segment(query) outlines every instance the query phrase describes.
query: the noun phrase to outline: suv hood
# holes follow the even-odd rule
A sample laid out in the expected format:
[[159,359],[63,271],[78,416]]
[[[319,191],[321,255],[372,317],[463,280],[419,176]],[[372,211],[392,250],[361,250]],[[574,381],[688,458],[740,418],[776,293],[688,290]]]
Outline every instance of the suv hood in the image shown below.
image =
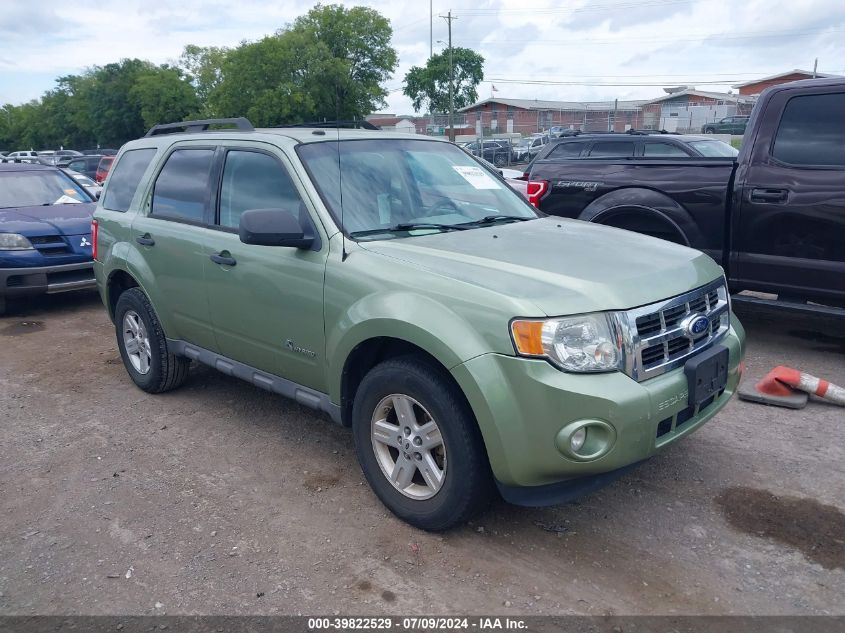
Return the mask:
[[699,251],[635,233],[580,221],[556,218],[542,218],[537,220],[413,237],[358,243],[365,250],[405,262],[417,268],[506,295],[532,301],[544,315],[552,316],[594,311],[627,309],[661,300],[693,289],[721,276],[723,271],[713,260]]
[[33,236],[56,235],[75,235],[90,234],[92,217],[95,207],[95,203],[73,203],[44,206],[11,208],[13,209],[0,209],[0,231],[7,233],[18,233],[29,237]]

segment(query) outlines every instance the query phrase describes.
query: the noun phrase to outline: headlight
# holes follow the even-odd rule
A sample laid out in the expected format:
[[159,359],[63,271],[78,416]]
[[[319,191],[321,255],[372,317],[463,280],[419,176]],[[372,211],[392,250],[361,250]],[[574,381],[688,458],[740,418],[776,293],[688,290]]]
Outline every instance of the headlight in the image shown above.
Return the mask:
[[596,313],[544,320],[514,320],[511,325],[512,336],[517,353],[523,356],[546,358],[561,369],[574,372],[599,372],[621,370],[624,366],[624,355],[621,336],[613,313]]
[[32,250],[33,246],[27,238],[19,234],[5,233],[0,233],[0,250]]

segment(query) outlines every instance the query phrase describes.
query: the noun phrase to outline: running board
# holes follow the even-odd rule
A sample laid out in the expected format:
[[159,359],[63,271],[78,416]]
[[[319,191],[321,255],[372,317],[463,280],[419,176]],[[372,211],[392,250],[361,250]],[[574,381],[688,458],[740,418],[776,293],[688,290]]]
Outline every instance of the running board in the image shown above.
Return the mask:
[[796,313],[805,314],[822,315],[837,318],[845,318],[845,308],[840,308],[829,306],[815,304],[801,303],[771,299],[767,299],[751,296],[737,294],[732,296],[731,300],[733,304],[746,305],[758,307],[763,307]]
[[291,399],[307,407],[328,414],[335,423],[342,424],[340,406],[333,404],[327,394],[317,391],[280,377],[257,369],[243,363],[233,360],[209,350],[180,340],[167,339],[167,345],[170,352],[207,365],[227,375],[236,377],[251,383],[258,387]]

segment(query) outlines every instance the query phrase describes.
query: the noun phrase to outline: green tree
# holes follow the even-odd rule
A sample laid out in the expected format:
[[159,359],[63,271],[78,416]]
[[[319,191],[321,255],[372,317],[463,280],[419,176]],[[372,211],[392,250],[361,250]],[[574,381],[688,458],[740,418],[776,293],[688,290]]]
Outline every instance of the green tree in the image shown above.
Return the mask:
[[[430,112],[448,112],[450,108],[449,95],[450,70],[449,53],[448,49],[440,53],[432,56],[424,67],[413,66],[405,76],[403,93],[410,98],[416,113],[424,109]],[[456,110],[470,105],[476,101],[478,97],[476,88],[483,79],[483,70],[484,58],[473,50],[460,47],[452,47],[452,64],[454,76],[454,106]]]
[[316,115],[320,118],[334,118],[338,116],[342,119],[360,118],[383,106],[387,91],[380,85],[390,78],[398,63],[396,50],[391,46],[392,30],[389,21],[375,10],[360,6],[347,9],[340,5],[318,5],[306,14],[296,19],[289,34],[302,36],[302,43],[309,49],[318,52],[322,45],[328,49],[330,59],[321,59],[317,69],[323,74],[308,87],[316,103]]
[[149,128],[158,123],[186,120],[199,112],[200,104],[195,89],[179,68],[161,66],[139,74],[130,90],[129,95],[134,107],[138,108],[145,127]]
[[195,88],[197,98],[206,112],[210,94],[220,85],[222,79],[222,69],[229,49],[222,47],[202,47],[194,45],[187,45],[179,59],[179,67],[183,69]]
[[[390,77],[397,64],[397,53],[390,45],[392,30],[388,20],[375,11],[365,7],[344,8],[338,5],[318,5],[290,26],[256,42],[245,42],[236,48],[220,53],[194,47],[188,48],[181,63],[192,75],[196,86],[209,86],[207,109],[216,116],[246,116],[256,125],[272,125],[313,120],[361,118],[382,105],[387,94],[381,84]],[[219,70],[214,69],[214,63],[220,63]]]

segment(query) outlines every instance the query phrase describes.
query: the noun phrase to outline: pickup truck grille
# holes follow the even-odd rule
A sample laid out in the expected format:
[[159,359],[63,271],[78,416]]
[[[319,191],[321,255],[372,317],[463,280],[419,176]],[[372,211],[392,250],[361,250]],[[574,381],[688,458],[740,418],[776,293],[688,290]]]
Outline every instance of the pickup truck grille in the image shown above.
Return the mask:
[[61,255],[71,253],[72,249],[62,236],[55,235],[53,236],[41,236],[28,238],[32,245],[41,254],[46,256]]
[[[623,329],[626,347],[626,373],[640,381],[659,375],[683,364],[688,357],[710,346],[726,334],[730,326],[729,300],[725,281],[720,279],[690,292],[664,301],[630,310],[621,314],[627,325]],[[691,332],[691,323],[699,317],[706,318],[706,326],[698,333]]]

